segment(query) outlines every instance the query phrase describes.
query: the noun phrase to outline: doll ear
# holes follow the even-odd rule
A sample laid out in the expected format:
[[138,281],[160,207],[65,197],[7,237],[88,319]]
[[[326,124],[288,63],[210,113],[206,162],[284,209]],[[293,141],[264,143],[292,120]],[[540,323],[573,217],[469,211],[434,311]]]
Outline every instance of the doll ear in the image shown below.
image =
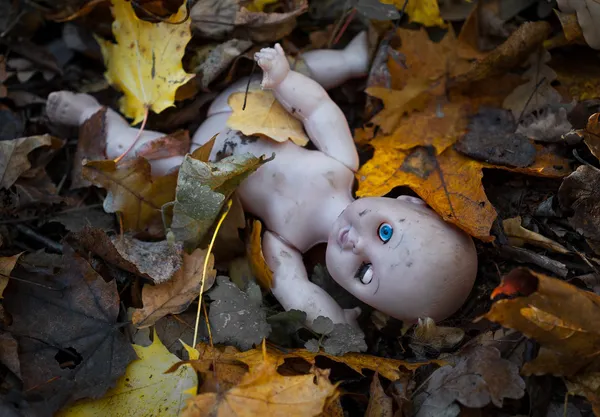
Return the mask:
[[406,195],[402,195],[397,197],[397,199],[401,201],[405,201],[409,203],[425,206],[426,206],[426,203],[421,199],[416,197]]

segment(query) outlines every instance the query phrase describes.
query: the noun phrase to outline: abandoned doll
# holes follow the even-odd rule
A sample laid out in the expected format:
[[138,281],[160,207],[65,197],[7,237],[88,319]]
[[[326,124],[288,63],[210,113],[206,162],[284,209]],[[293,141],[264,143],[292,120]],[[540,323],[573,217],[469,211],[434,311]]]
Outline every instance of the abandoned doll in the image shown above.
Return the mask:
[[[329,317],[333,322],[356,324],[359,308],[344,310],[322,289],[309,281],[302,254],[318,243],[327,242],[326,263],[329,273],[340,285],[360,300],[393,317],[412,323],[422,316],[440,320],[452,315],[464,302],[473,286],[477,269],[477,257],[472,238],[445,221],[421,200],[410,196],[353,199],[352,192],[354,174],[358,167],[358,156],[345,116],[324,89],[341,83],[348,78],[365,74],[368,68],[366,37],[363,32],[344,51],[320,50],[304,57],[311,77],[292,70],[280,45],[260,50],[254,58],[262,69],[262,87],[273,91],[277,100],[300,120],[317,150],[308,150],[289,141],[280,143],[267,139],[248,138],[226,127],[231,110],[227,103],[228,96],[235,91],[244,91],[246,79],[225,90],[212,104],[206,120],[193,135],[192,151],[217,135],[210,159],[248,152],[258,156],[276,154],[275,159],[262,166],[239,186],[238,194],[245,210],[262,219],[267,229],[263,237],[263,252],[274,277],[273,293],[286,310],[295,309],[306,312],[308,325],[319,316]],[[80,125],[101,107],[91,96],[62,91],[50,95],[47,107],[48,116],[53,122]],[[119,114],[109,109],[107,113],[107,157],[114,158],[127,149],[137,134]],[[166,172],[182,161],[178,156],[153,162],[152,171]],[[165,135],[158,132],[144,132],[142,141],[149,141]]]

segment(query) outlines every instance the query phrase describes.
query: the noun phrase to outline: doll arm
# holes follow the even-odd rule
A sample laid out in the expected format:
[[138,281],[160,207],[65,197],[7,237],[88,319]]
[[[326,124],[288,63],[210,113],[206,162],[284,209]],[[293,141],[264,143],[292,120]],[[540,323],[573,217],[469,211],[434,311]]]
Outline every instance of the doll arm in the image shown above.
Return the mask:
[[325,90],[319,83],[300,73],[290,70],[289,64],[280,45],[276,43],[275,48],[264,48],[255,55],[255,59],[263,71],[263,78],[262,87],[273,91],[276,98],[288,112],[303,122],[306,131],[311,140],[319,150],[342,163],[355,172],[358,168],[358,154],[345,116],[341,110],[331,99]]
[[342,309],[333,298],[320,287],[309,281],[302,259],[301,253],[285,243],[270,232],[266,231],[262,240],[263,251],[266,261],[274,276],[272,292],[286,310],[296,309],[305,312],[307,316],[306,322],[308,326],[319,316],[329,317],[334,323],[347,323],[358,327],[356,319],[360,312],[359,308],[347,310]]

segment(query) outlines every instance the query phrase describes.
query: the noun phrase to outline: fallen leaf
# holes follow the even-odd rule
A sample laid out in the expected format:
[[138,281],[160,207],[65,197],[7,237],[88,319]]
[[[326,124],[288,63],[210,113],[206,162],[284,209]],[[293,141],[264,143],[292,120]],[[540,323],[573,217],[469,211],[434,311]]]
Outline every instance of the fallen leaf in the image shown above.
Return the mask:
[[258,158],[249,153],[224,158],[218,162],[204,162],[196,159],[189,155],[186,156],[179,170],[177,181],[175,201],[173,208],[173,218],[170,226],[177,239],[194,248],[198,246],[217,218],[224,204],[231,196],[241,182],[268,160],[263,157]]
[[600,343],[600,334],[596,325],[600,300],[599,296],[591,292],[581,290],[566,282],[537,273],[525,268],[517,268],[504,276],[501,283],[492,293],[492,299],[500,295],[508,295],[512,299],[502,299],[495,302],[487,313],[481,317],[521,332],[526,336],[533,339],[543,347],[536,359],[524,365],[522,371],[524,375],[550,374],[560,376],[572,376],[597,362]]
[[44,399],[44,412],[51,413],[73,401],[87,397],[97,398],[103,395],[125,371],[126,366],[137,356],[121,331],[123,325],[117,321],[119,310],[119,298],[115,281],[105,282],[84,259],[74,253],[68,245],[63,244],[64,252],[61,273],[49,279],[46,275],[29,274],[26,280],[12,280],[8,285],[4,306],[14,320],[8,329],[16,338],[20,346],[19,355],[24,387],[30,394]]
[[131,3],[125,0],[111,0],[111,11],[115,19],[112,28],[117,44],[95,37],[100,45],[107,69],[105,76],[106,80],[125,94],[120,102],[120,110],[126,117],[134,119],[132,124],[137,124],[143,120],[147,108],[159,113],[174,104],[176,90],[193,78],[194,74],[188,74],[183,70],[181,62],[187,44],[191,38],[190,19],[185,19],[188,5],[184,2],[176,13],[157,23],[153,23],[141,20],[137,17]]
[[375,148],[374,157],[360,168],[357,174],[359,185],[356,196],[383,196],[397,186],[408,186],[414,191],[445,220],[455,224],[471,235],[485,241],[494,240],[490,235],[491,226],[497,215],[496,211],[487,198],[481,184],[483,163],[467,158],[450,147],[436,157],[434,148],[419,147],[406,151],[392,149],[383,146],[378,147],[377,137],[371,143]]
[[[408,0],[405,8],[405,12],[409,17],[409,22],[420,23],[426,26],[432,26],[447,27],[440,15],[440,11],[437,0]],[[395,4],[398,9],[404,9],[405,0],[382,0],[382,3],[391,4]]]
[[598,159],[600,159],[600,113],[594,113],[589,117],[585,128],[575,132],[584,139],[584,142],[592,154]]
[[600,49],[600,32],[598,29],[597,24],[600,19],[600,5],[593,0],[558,0],[558,5],[561,10],[566,13],[576,13],[584,37],[587,43],[591,48]]
[[16,255],[8,257],[0,257],[0,299],[3,298],[3,293],[5,289],[8,284],[11,273],[15,266],[19,258],[24,252],[22,252]]
[[77,146],[73,162],[73,166],[71,180],[71,189],[81,188],[93,185],[82,176],[83,164],[87,161],[108,159],[105,152],[106,144],[106,117],[107,107],[102,107],[101,109],[85,121],[79,128]]
[[457,345],[463,340],[465,333],[462,329],[453,327],[441,326],[437,326],[433,319],[429,318],[420,318],[414,330],[413,338],[409,344],[418,357],[425,358],[428,351],[432,350],[436,353],[440,352],[444,349],[449,349]]
[[174,363],[179,362],[179,358],[168,351],[155,332],[153,344],[147,347],[132,345],[139,358],[129,364],[124,375],[120,377],[115,386],[106,393],[103,398],[95,400],[82,400],[56,414],[57,417],[101,417],[109,415],[116,417],[141,416],[142,415],[179,416],[187,401],[191,396],[190,390],[195,388],[198,383],[196,373],[192,368],[183,366],[171,373],[165,373]]
[[209,38],[219,38],[232,32],[235,27],[235,17],[240,7],[239,0],[202,0],[197,2],[190,8],[190,18],[193,28],[201,34]]
[[235,16],[235,23],[237,30],[255,42],[273,42],[283,38],[290,34],[296,26],[296,17],[302,14],[308,10],[308,4],[307,0],[293,0],[283,4],[285,10],[282,12],[264,13],[266,12],[253,12],[244,7],[240,7]]
[[[191,254],[183,253],[183,263],[170,280],[153,286],[145,285],[142,291],[143,308],[135,310],[132,317],[133,324],[140,329],[153,325],[161,318],[169,314],[179,314],[186,310],[194,299],[198,297],[201,285],[205,259],[207,253],[206,249],[197,249]],[[205,291],[211,288],[216,276],[216,272],[213,268],[214,258],[211,254],[210,256],[205,279]]]
[[148,242],[136,239],[130,234],[126,234],[121,236],[112,236],[111,240],[114,247],[124,260],[134,265],[139,272],[139,274],[149,278],[156,284],[164,283],[168,281],[182,269],[182,245],[177,243],[172,243],[165,240],[156,242]]
[[559,203],[562,208],[573,213],[568,220],[572,227],[580,234],[584,237],[594,252],[600,255],[600,215],[598,211],[600,207],[600,173],[597,169],[587,165],[580,165],[577,170],[564,179],[559,189],[558,194]]
[[329,382],[328,376],[329,372],[314,367],[308,375],[283,376],[277,372],[277,361],[272,359],[265,353],[263,362],[245,375],[237,386],[223,393],[203,393],[191,399],[181,415],[185,417],[208,416],[213,412],[221,416],[233,415],[241,417],[246,416],[266,415],[277,416],[317,416],[322,412],[328,400],[337,394],[337,387]]
[[[435,124],[424,124],[425,132],[413,131],[410,121],[413,117],[423,118],[423,113],[413,113],[392,136],[375,137],[368,143],[375,148],[373,157],[362,166],[356,175],[359,185],[356,196],[384,196],[397,186],[408,186],[424,200],[445,220],[456,225],[474,237],[486,241],[494,240],[490,235],[491,226],[497,215],[496,211],[486,197],[481,182],[483,168],[496,168],[533,175],[559,178],[570,174],[567,161],[543,147],[536,146],[536,160],[530,166],[519,168],[492,165],[468,158],[455,150],[452,146],[444,147],[456,141],[461,130],[438,130]],[[427,146],[418,146],[420,140],[426,141]],[[440,148],[445,150],[436,156],[436,151]],[[407,132],[403,136],[397,132]],[[464,123],[459,117],[458,123]]]
[[504,398],[519,399],[525,394],[525,383],[520,376],[518,366],[505,359],[501,358],[500,353],[496,348],[484,346],[474,346],[462,350],[456,357],[456,366],[447,365],[435,370],[430,377],[422,392],[416,395],[414,400],[417,417],[437,415],[444,410],[445,414],[450,410],[459,410],[455,401],[469,408],[482,408],[491,402],[497,407],[502,408]]
[[265,6],[276,3],[280,0],[252,0],[246,7],[249,11],[256,12],[261,12],[264,10]]
[[541,109],[534,113],[530,113],[523,118],[516,131],[516,133],[524,135],[533,140],[541,142],[555,143],[564,142],[570,143],[562,137],[569,133],[573,127],[568,119],[568,113],[565,107],[561,107],[555,110],[548,106],[547,108]]
[[48,222],[54,222],[61,223],[69,232],[78,232],[87,226],[106,231],[117,231],[115,216],[106,212],[101,208],[95,208],[87,206],[75,209],[71,211],[68,209],[61,213],[48,219]]
[[199,83],[201,88],[207,90],[209,86],[222,72],[226,70],[237,57],[249,49],[252,45],[251,41],[240,39],[230,39],[212,48],[205,58],[196,67],[193,72],[200,74],[200,79]]
[[461,84],[467,84],[502,74],[522,64],[532,52],[538,48],[550,33],[551,29],[549,23],[544,21],[538,21],[536,22],[527,22],[523,24],[509,36],[507,40],[498,47],[492,51],[483,59],[472,64],[471,68],[467,71],[456,75],[452,81],[452,86],[457,86]]
[[225,276],[217,277],[216,284],[207,294],[213,302],[210,303],[209,318],[210,326],[214,343],[232,344],[246,351],[269,335],[271,328],[266,319],[266,313],[262,306],[262,299],[260,289],[257,284],[249,281],[247,291],[242,291]]
[[22,174],[31,168],[31,164],[28,158],[29,153],[38,148],[44,146],[50,146],[52,142],[51,135],[43,135],[39,136],[33,136],[16,139],[0,141],[0,189],[9,189]]
[[261,233],[262,229],[262,223],[256,218],[253,223],[249,241],[247,245],[247,255],[251,269],[257,282],[264,288],[268,290],[273,286],[273,274],[266,262],[262,249]]
[[[290,114],[275,98],[271,91],[259,90],[250,90],[247,95],[243,92],[234,93],[229,96],[228,103],[232,109],[232,113],[227,122],[227,126],[233,130],[237,130],[247,136],[258,135],[263,135],[278,142],[284,142],[290,140],[300,146],[306,145],[309,141],[301,121]],[[246,102],[246,109],[242,108]]]
[[554,11],[559,20],[562,27],[564,36],[567,41],[573,43],[581,44],[585,44],[585,40],[582,29],[578,22],[576,13],[564,13],[554,9]]
[[20,365],[18,353],[18,344],[14,337],[10,333],[2,332],[0,335],[0,362],[7,368],[17,377],[22,380]]
[[393,400],[385,394],[380,381],[378,373],[376,372],[373,377],[370,387],[370,395],[369,402],[365,416],[368,417],[393,417]]
[[424,80],[416,80],[410,83],[401,90],[393,90],[383,87],[369,87],[364,91],[369,95],[381,99],[384,106],[383,110],[374,116],[369,122],[380,126],[383,133],[392,133],[400,123],[401,119],[405,114],[418,110],[422,110],[430,99],[428,95],[423,93],[427,91],[429,83]]
[[141,231],[151,226],[154,221],[162,226],[161,209],[164,204],[174,200],[177,177],[177,173],[159,177],[152,177],[150,163],[141,157],[134,160],[126,161],[116,164],[112,160],[94,161],[87,162],[82,169],[83,176],[97,186],[105,188],[108,192],[104,202],[104,211],[111,213],[119,212],[122,216],[124,231]]
[[365,341],[365,336],[361,330],[356,328],[349,324],[343,323],[333,323],[331,319],[323,316],[319,316],[312,322],[311,329],[316,333],[322,336],[318,339],[312,339],[305,343],[305,347],[310,351],[318,354],[320,346],[328,354],[336,356],[340,356],[350,352],[363,352],[367,350],[367,345]]
[[468,127],[468,132],[457,141],[455,149],[461,153],[474,159],[492,164],[516,167],[528,167],[536,160],[536,149],[534,145],[526,136],[516,133],[517,126],[510,112],[501,109],[489,108],[482,108],[472,117]]
[[[400,14],[395,5],[382,3],[378,0],[359,0],[353,5],[357,12],[369,19],[385,21],[388,20],[395,20],[401,18]],[[310,42],[315,48],[320,49],[320,46],[316,46],[314,42]],[[325,47],[326,43],[321,46]],[[315,33],[313,32],[311,36]]]
[[505,233],[509,239],[509,243],[514,246],[522,246],[526,243],[556,252],[564,254],[571,253],[568,249],[556,242],[538,233],[529,230],[521,226],[521,217],[519,216],[512,218],[503,220],[502,225]]
[[556,79],[557,75],[547,64],[551,59],[549,52],[543,48],[538,48],[538,50],[532,53],[526,62],[530,65],[523,75],[528,82],[519,86],[510,94],[505,99],[503,103],[503,107],[512,111],[515,120],[518,120],[522,115],[526,115],[552,104],[560,103],[562,99],[561,95],[552,87],[551,83]]

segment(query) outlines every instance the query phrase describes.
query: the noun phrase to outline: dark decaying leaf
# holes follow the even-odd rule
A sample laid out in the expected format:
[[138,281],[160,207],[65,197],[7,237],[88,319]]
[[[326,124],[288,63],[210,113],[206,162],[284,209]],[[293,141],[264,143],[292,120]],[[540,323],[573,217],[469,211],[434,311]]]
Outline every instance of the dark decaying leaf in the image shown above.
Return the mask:
[[49,222],[58,222],[65,226],[66,229],[71,232],[77,232],[86,227],[91,227],[106,231],[118,231],[117,227],[117,223],[114,215],[104,212],[103,208],[82,207],[81,209],[73,210],[67,210],[49,219]]
[[592,249],[598,254],[600,254],[600,171],[590,166],[582,165],[574,172],[564,179],[559,189],[558,197],[561,207],[572,214],[569,218],[569,222],[574,229],[584,237]]
[[124,372],[127,365],[136,358],[135,352],[121,332],[122,325],[117,322],[119,307],[119,298],[115,281],[105,282],[84,259],[74,253],[68,245],[64,245],[63,270],[51,279],[36,275],[28,275],[27,279],[11,282],[7,289],[7,298],[4,305],[13,318],[13,323],[8,329],[19,342],[19,354],[24,387],[30,398],[30,403],[43,411],[43,415],[50,415],[59,408],[75,400],[86,397],[100,398]]
[[372,380],[370,388],[370,397],[368,407],[366,413],[366,417],[393,417],[393,399],[386,395],[381,384],[378,373],[376,372]]
[[266,314],[261,305],[260,292],[258,285],[250,282],[246,292],[241,290],[225,276],[217,277],[216,285],[207,294],[213,300],[210,305],[209,318],[214,343],[223,343],[233,345],[244,351],[250,349],[253,345],[258,344],[269,335],[271,328],[266,319]]
[[212,38],[219,38],[233,31],[236,14],[239,9],[239,0],[198,0],[190,10],[190,16],[194,30],[207,37]]
[[325,352],[331,355],[340,356],[350,352],[364,352],[367,348],[363,332],[359,329],[349,324],[333,323],[331,319],[323,316],[319,316],[313,322],[311,326],[314,331],[322,335],[320,340],[312,339],[305,344],[306,348],[311,351],[318,351],[318,346],[321,346]]
[[200,87],[203,89],[208,89],[209,84],[213,81],[225,70],[229,67],[233,60],[250,48],[253,45],[251,41],[240,39],[230,39],[213,48],[204,59],[193,71],[201,75],[200,80]]
[[224,204],[241,182],[267,161],[264,157],[258,158],[248,153],[225,158],[218,162],[202,162],[187,154],[180,168],[177,181],[176,198],[173,208],[173,216],[171,228],[177,239],[192,247],[197,247],[217,218]]
[[483,108],[471,119],[467,132],[455,145],[456,150],[474,159],[494,164],[515,167],[527,167],[535,161],[536,149],[526,136],[514,132],[517,126],[509,112],[501,109]]
[[0,189],[11,187],[20,176],[31,167],[28,157],[29,153],[35,149],[44,146],[49,146],[53,143],[50,135],[42,135],[40,136],[33,136],[4,141],[0,141]]
[[102,160],[106,159],[105,146],[106,148],[106,116],[107,108],[103,107],[88,119],[80,126],[79,131],[77,146],[73,162],[73,167],[71,181],[71,188],[74,189],[91,186],[92,184],[82,176],[83,163],[86,161]]
[[239,37],[248,37],[255,42],[274,42],[290,34],[296,26],[296,18],[308,10],[308,0],[291,0],[281,4],[286,6],[283,12],[276,12],[272,13],[262,12],[253,12],[241,6],[236,15],[235,22],[237,29],[236,33],[247,35]]
[[395,5],[391,4],[386,4],[382,3],[378,0],[358,0],[354,6],[357,11],[364,16],[370,19],[386,21],[384,20],[394,20],[399,18],[400,14]]
[[502,407],[504,398],[518,399],[524,395],[525,383],[520,376],[518,367],[509,361],[501,358],[500,353],[496,348],[484,346],[474,346],[465,349],[456,356],[456,366],[446,365],[433,372],[423,391],[415,396],[415,409],[419,417],[439,415],[458,415],[459,409],[454,401],[456,401],[467,407],[474,408],[481,408],[491,402],[498,407]]

